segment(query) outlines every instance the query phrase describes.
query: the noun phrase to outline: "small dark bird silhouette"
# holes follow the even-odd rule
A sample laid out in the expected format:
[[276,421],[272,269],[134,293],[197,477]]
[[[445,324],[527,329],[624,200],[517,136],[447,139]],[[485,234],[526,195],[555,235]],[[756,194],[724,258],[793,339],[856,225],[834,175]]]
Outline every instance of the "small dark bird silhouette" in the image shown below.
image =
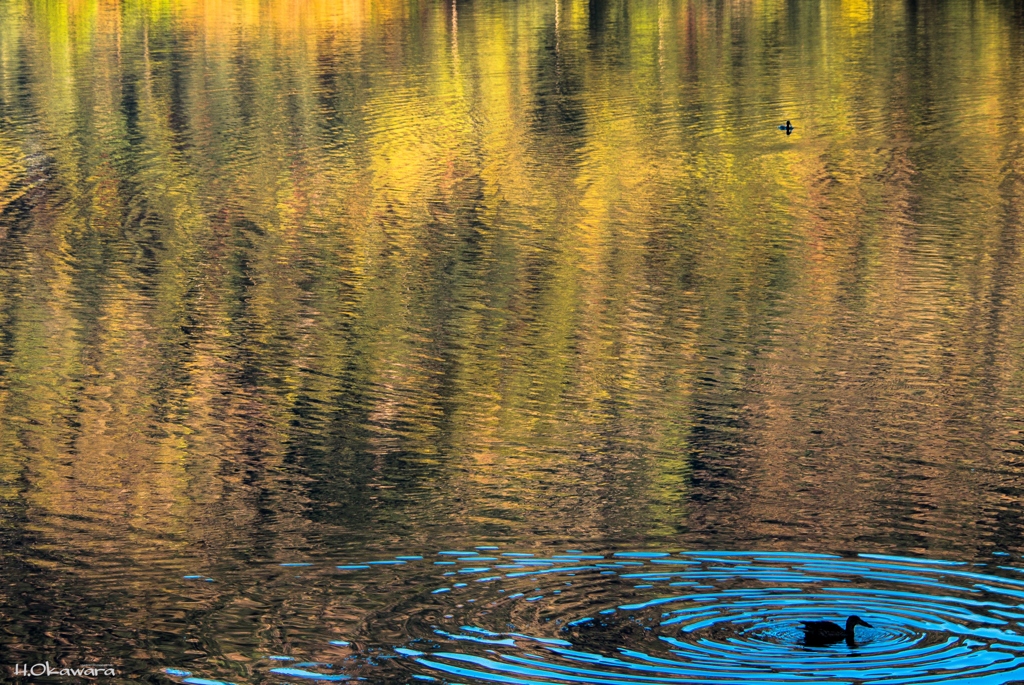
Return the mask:
[[786,132],[787,136],[791,134],[794,129],[792,125],[790,120],[787,120],[785,125],[781,125],[777,128]]
[[852,615],[847,618],[845,630],[836,623],[829,621],[802,622],[804,633],[804,644],[810,646],[823,646],[833,644],[845,639],[848,645],[855,646],[855,626],[860,625],[871,628],[872,626],[858,616]]

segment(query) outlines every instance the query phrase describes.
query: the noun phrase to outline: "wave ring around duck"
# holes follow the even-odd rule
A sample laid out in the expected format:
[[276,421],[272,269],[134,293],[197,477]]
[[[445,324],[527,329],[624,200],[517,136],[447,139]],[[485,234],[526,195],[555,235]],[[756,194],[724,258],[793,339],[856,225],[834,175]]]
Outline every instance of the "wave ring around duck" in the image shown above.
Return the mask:
[[[399,649],[414,663],[420,679],[437,678],[451,682],[546,683],[600,683],[606,685],[681,683],[741,684],[750,683],[869,683],[891,685],[957,682],[993,684],[1024,681],[1024,581],[973,571],[968,564],[866,555],[853,559],[827,555],[768,555],[756,553],[689,553],[665,558],[633,559],[617,576],[650,583],[639,587],[676,591],[582,615],[561,616],[562,626],[556,635],[510,633],[469,624],[456,631],[434,629],[431,648]],[[536,586],[533,597],[519,596],[518,601],[542,598],[553,588],[579,582],[588,572],[608,574],[608,563],[588,568],[559,559],[548,566],[515,575]],[[856,645],[804,646],[801,621],[842,620],[854,613],[870,622],[873,628],[858,628]],[[472,589],[461,595],[444,595],[464,608]]]

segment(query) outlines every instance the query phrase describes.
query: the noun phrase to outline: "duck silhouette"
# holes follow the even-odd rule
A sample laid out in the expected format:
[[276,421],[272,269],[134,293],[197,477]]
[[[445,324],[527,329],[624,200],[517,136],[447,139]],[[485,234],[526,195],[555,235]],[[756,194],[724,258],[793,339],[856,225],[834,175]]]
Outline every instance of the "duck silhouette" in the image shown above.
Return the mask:
[[791,134],[794,129],[792,125],[790,120],[787,120],[785,125],[778,125],[779,130],[782,130],[786,132],[787,136]]
[[804,634],[804,644],[810,646],[826,646],[844,640],[851,646],[855,645],[855,626],[860,625],[867,627],[873,627],[858,616],[852,615],[847,618],[845,629],[836,623],[829,621],[802,622]]

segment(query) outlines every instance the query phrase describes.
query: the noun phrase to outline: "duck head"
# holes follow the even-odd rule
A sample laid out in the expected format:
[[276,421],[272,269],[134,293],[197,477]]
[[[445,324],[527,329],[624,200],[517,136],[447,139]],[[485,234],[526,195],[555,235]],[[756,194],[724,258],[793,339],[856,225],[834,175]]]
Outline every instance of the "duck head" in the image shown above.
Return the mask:
[[855,627],[859,625],[871,628],[873,626],[856,615],[852,615],[847,619],[846,626],[846,633],[852,635],[854,632]]

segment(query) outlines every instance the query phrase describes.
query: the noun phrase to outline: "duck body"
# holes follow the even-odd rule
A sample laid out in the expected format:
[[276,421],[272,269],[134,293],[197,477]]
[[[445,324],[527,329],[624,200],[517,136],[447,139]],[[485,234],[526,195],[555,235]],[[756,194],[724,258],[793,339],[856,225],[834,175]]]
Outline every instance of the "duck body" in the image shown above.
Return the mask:
[[826,646],[844,640],[851,646],[855,644],[855,626],[860,625],[867,627],[873,627],[858,616],[853,615],[848,618],[845,628],[831,621],[824,621],[802,622],[804,634],[804,644],[810,646]]
[[791,134],[794,128],[788,119],[784,125],[778,125],[779,130],[786,131],[787,136]]

